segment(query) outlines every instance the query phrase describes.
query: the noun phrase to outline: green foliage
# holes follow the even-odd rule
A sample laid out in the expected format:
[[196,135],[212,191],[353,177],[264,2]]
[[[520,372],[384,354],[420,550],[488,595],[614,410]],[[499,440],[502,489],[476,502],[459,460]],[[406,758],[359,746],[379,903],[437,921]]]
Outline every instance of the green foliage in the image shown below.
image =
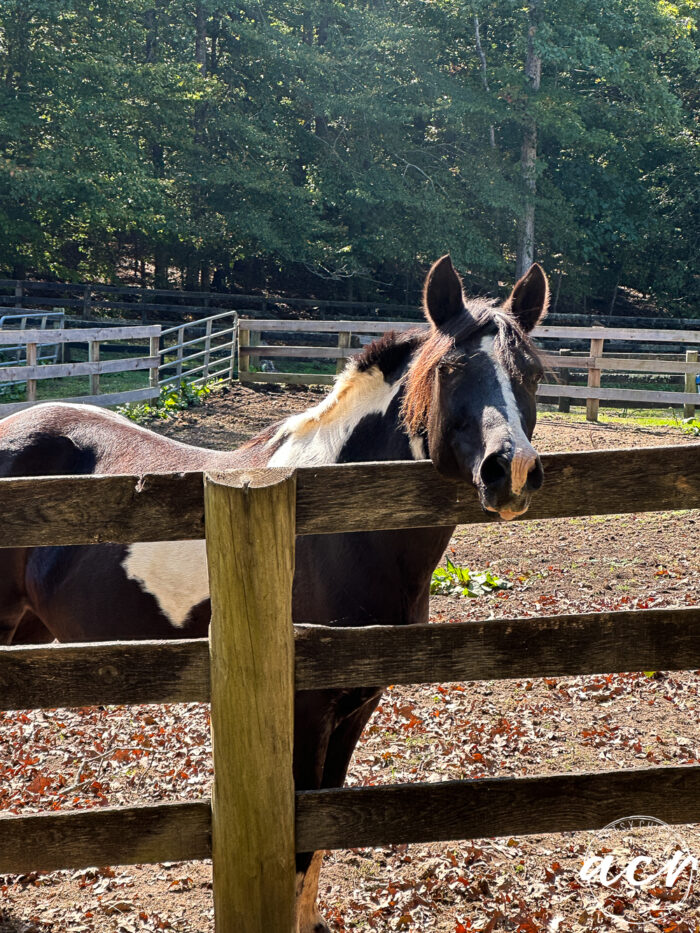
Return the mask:
[[681,427],[682,433],[692,436],[700,436],[700,421],[696,418],[689,418],[683,420]]
[[117,411],[131,420],[140,423],[146,422],[154,418],[167,419],[179,411],[202,404],[205,399],[222,385],[221,380],[212,380],[201,385],[197,385],[193,382],[183,381],[181,385],[165,385],[161,387],[160,394],[154,403],[142,403],[128,404],[118,407]]
[[473,598],[498,591],[512,589],[512,583],[494,574],[490,571],[475,572],[455,564],[448,555],[445,568],[439,567],[433,572],[430,590],[431,594],[435,594],[455,596],[464,596]]
[[[532,95],[523,71],[528,25],[527,5],[503,0],[456,0],[452,4],[391,0],[379,4],[276,0],[232,7],[210,0],[164,3],[151,0],[2,0],[0,15],[0,274],[116,279],[128,264],[143,262],[159,287],[167,284],[167,267],[183,269],[186,285],[215,267],[233,285],[240,270],[262,263],[292,279],[299,271],[339,283],[358,278],[366,290],[387,283],[397,298],[420,280],[425,263],[449,249],[473,286],[488,289],[512,279],[517,225],[523,202],[520,156],[524,123],[534,118],[538,131],[537,255],[555,275],[561,304],[590,296],[609,303],[618,284],[648,293],[674,312],[689,309],[697,299],[698,152],[694,122],[700,61],[697,0],[674,5],[663,0],[542,0],[535,45],[543,66],[540,91]],[[475,43],[474,16],[479,17],[485,73]]]

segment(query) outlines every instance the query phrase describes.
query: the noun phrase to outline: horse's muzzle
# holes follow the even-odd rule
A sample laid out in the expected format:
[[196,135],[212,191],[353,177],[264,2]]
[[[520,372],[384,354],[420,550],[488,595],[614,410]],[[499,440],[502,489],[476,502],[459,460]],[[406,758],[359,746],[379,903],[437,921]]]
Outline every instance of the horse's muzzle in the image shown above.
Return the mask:
[[525,513],[529,506],[533,494],[541,488],[544,477],[541,460],[533,448],[527,450],[518,450],[512,455],[507,451],[497,451],[485,457],[479,468],[477,485],[484,510],[497,513],[503,520],[511,520]]

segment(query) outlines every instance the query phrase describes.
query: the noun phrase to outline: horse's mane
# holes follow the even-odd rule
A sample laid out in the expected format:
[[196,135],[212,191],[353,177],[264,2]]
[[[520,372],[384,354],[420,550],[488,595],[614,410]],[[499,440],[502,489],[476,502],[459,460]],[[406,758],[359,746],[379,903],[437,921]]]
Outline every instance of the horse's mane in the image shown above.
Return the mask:
[[447,328],[438,328],[433,325],[424,337],[422,344],[408,372],[402,408],[403,421],[412,437],[426,429],[438,364],[456,344],[482,331],[493,330],[496,336],[495,347],[501,361],[511,375],[519,378],[523,375],[518,365],[517,350],[525,350],[539,372],[542,368],[541,358],[530,338],[521,328],[513,316],[496,306],[495,300],[476,299],[468,303],[463,314]]

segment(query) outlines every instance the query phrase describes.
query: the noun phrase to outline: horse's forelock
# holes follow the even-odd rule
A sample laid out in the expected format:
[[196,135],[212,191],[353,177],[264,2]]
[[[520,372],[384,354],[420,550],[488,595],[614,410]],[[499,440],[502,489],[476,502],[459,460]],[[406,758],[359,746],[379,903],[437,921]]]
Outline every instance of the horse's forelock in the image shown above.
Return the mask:
[[493,301],[472,302],[465,308],[465,312],[452,327],[443,329],[432,327],[417,353],[408,373],[402,408],[404,422],[410,434],[414,437],[427,427],[434,384],[439,363],[456,344],[481,331],[495,325],[497,331],[496,346],[499,358],[511,376],[521,377],[516,351],[524,347],[538,372],[542,367],[540,356],[529,337],[508,313],[497,308]]

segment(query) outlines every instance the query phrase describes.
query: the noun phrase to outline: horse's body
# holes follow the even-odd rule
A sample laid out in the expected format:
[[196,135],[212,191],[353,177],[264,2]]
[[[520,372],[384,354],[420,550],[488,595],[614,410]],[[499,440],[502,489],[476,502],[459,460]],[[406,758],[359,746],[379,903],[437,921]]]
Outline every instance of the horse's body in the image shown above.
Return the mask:
[[[542,479],[538,457],[529,443],[535,420],[534,393],[540,366],[525,335],[544,312],[547,300],[546,280],[537,266],[519,283],[503,311],[483,303],[465,309],[459,280],[446,257],[432,269],[426,285],[426,307],[432,331],[385,337],[352,362],[321,404],[262,433],[238,451],[226,453],[186,446],[149,432],[100,409],[55,403],[30,409],[0,422],[0,476],[91,473],[117,474],[388,460],[422,459],[429,453],[440,473],[475,483],[484,508],[507,519],[523,512]],[[16,644],[50,640],[70,641],[205,636],[210,615],[203,541],[3,550],[0,555],[0,643]],[[309,536],[297,540],[293,604],[294,622],[340,625],[407,624],[427,621],[430,577],[452,534],[452,527],[420,530]],[[382,692],[379,685],[362,689],[303,692],[296,697],[295,784],[300,789],[342,785],[356,743]],[[299,858],[298,933],[327,930],[314,909],[320,856]]]

